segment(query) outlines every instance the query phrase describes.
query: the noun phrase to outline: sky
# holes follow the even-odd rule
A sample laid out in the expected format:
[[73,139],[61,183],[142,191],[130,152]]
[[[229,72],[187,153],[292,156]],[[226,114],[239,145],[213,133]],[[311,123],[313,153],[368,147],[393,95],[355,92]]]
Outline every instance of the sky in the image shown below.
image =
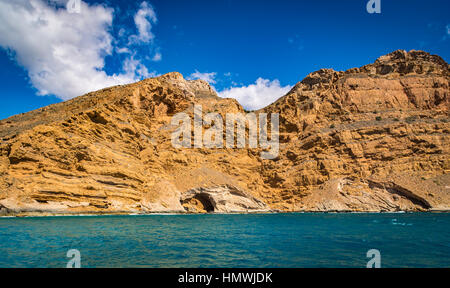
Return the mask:
[[288,92],[290,88],[310,73],[323,68],[345,70],[374,62],[378,57],[398,49],[411,50],[422,50],[439,55],[448,62],[450,58],[450,0],[379,0],[381,13],[367,13],[367,0],[317,0],[313,1],[287,0],[207,0],[149,0],[145,1],[95,0],[0,0],[0,119],[62,101],[106,87],[129,83],[175,71],[182,73],[186,79],[202,79],[209,82],[221,97],[234,97],[248,110],[263,108]]

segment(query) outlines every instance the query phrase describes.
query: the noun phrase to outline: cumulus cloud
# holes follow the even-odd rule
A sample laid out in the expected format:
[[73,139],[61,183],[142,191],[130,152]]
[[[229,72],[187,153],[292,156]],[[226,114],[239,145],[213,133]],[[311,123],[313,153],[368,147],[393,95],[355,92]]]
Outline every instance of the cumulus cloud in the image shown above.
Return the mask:
[[[38,91],[38,95],[48,95],[52,94],[64,100],[106,87],[133,82],[150,75],[147,68],[131,55],[123,62],[122,73],[107,75],[104,69],[106,56],[111,55],[117,48],[119,53],[124,53],[128,51],[113,46],[114,38],[109,32],[113,21],[113,9],[100,5],[89,5],[81,1],[81,13],[70,14],[65,8],[60,6],[59,0],[0,0],[0,47],[9,50],[17,62],[27,70],[31,83]],[[155,23],[156,15],[149,12],[151,8],[148,4],[143,4],[134,18],[139,32],[139,39],[145,40],[154,37],[150,32],[151,27],[144,22]]]
[[[450,24],[448,24],[444,27],[445,29],[445,34],[442,36],[441,41],[447,41],[445,40],[450,39]],[[431,25],[431,29],[432,28],[435,26]],[[430,24],[427,26],[430,27]]]
[[142,2],[138,11],[134,17],[134,21],[138,31],[138,35],[131,36],[131,40],[134,42],[139,42],[147,43],[153,40],[155,37],[151,30],[152,30],[153,25],[157,23],[157,19],[155,11],[151,5],[146,2]]
[[152,59],[152,61],[158,62],[162,60],[162,56],[161,53],[157,52],[157,54],[156,52]]
[[195,70],[195,72],[191,74],[191,75],[186,78],[189,80],[193,80],[198,79],[203,80],[209,83],[210,84],[215,84],[216,82],[215,78],[217,74],[216,72],[206,73],[202,73],[197,70]]
[[117,47],[116,48],[116,53],[121,54],[131,54],[131,52],[128,48],[124,47],[121,48]]
[[139,60],[134,59],[134,55],[129,58],[125,59],[124,63],[123,64],[123,69],[125,73],[125,75],[138,75],[140,79],[141,78],[145,78],[157,76],[155,72],[149,72],[146,66],[142,64]]
[[[237,87],[231,87],[218,92],[218,95],[223,98],[235,98],[245,108],[249,110],[256,110],[264,107],[272,103],[282,96],[284,96],[293,86],[281,86],[278,78],[272,81],[267,79],[258,78],[255,83],[247,86]],[[217,73],[216,72],[202,73],[197,70],[186,78],[190,80],[200,79],[205,81],[212,85],[217,83],[216,77]],[[232,73],[228,72],[223,74],[226,77],[230,77]],[[237,85],[238,84],[232,81],[233,85]],[[211,87],[216,90],[214,86]]]
[[245,108],[249,110],[255,110],[263,108],[268,105],[272,103],[282,96],[283,96],[293,87],[288,85],[283,87],[277,79],[271,81],[267,79],[258,78],[255,83],[247,86],[239,87],[234,87],[226,89],[218,93],[220,97],[227,98],[233,98],[239,101],[240,104]]

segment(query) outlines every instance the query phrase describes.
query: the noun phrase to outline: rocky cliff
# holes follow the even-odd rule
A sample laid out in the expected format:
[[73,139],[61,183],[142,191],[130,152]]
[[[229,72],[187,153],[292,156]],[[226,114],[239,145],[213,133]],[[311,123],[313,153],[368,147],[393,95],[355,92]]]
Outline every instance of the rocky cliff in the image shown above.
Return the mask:
[[104,213],[202,212],[317,211],[422,211],[450,209],[450,181],[449,66],[442,58],[420,51],[399,51],[378,58],[373,64],[340,72],[324,69],[311,73],[282,98],[256,113],[280,113],[280,148],[278,158],[268,160],[260,157],[261,149],[201,148],[175,148],[171,143],[171,135],[175,128],[171,123],[172,116],[179,112],[193,115],[193,104],[201,105],[204,113],[247,113],[235,99],[220,99],[211,87],[202,80],[187,81],[178,73],[171,73],[129,85],[112,87],[0,121],[0,213],[6,215]]

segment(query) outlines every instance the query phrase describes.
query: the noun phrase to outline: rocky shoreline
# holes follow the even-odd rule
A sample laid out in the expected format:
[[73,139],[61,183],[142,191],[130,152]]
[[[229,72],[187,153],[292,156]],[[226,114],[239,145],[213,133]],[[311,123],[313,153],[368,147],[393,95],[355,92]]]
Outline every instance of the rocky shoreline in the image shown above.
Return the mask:
[[153,212],[147,213],[130,213],[126,212],[120,213],[90,213],[73,214],[63,213],[42,213],[36,212],[24,213],[0,214],[0,218],[24,218],[31,217],[29,218],[40,217],[86,217],[109,216],[168,216],[177,215],[181,216],[192,215],[253,215],[288,214],[392,214],[425,213],[435,213],[439,214],[444,213],[450,213],[450,209],[446,210],[413,211],[363,211],[365,212],[357,211],[323,211],[319,212],[315,211],[291,211],[287,212],[281,211],[249,212],[221,213],[214,212],[204,213],[187,212],[185,213],[180,212],[166,213]]
[[173,211],[150,211],[146,212],[136,211],[121,211],[109,212],[87,211],[76,213],[57,211],[9,211],[3,207],[0,211],[0,217],[8,218],[15,217],[57,217],[84,216],[88,217],[93,216],[140,216],[163,215],[237,215],[260,214],[270,214],[313,213],[317,213],[352,214],[386,214],[409,213],[450,213],[450,209],[440,209],[418,210],[404,210],[390,211],[386,210],[374,211],[340,210],[314,211],[308,211],[304,210],[298,211],[264,210],[225,212],[219,212]]

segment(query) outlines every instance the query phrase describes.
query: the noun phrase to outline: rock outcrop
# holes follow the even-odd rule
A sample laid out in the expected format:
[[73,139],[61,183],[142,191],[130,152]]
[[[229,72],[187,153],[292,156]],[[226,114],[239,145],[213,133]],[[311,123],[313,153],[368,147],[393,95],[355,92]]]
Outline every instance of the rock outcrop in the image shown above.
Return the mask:
[[182,194],[181,201],[186,210],[190,212],[211,212],[228,213],[251,212],[258,212],[267,211],[268,208],[265,203],[236,187],[227,185],[221,185],[223,186],[211,187],[200,187],[189,190]]
[[203,113],[216,112],[224,116],[228,113],[246,113],[237,100],[220,98],[205,81],[187,81],[178,73],[171,73],[132,84],[108,88],[0,121],[0,215],[105,213],[206,212],[315,211],[413,211],[450,210],[449,66],[442,58],[420,51],[403,51],[399,50],[378,59],[372,64],[342,72],[324,69],[311,73],[286,95],[257,113],[280,113],[280,149],[278,158],[269,160],[260,157],[261,149],[197,148],[174,148],[171,143],[171,134],[176,128],[171,123],[172,116],[179,112],[193,115],[193,104],[202,105]]

